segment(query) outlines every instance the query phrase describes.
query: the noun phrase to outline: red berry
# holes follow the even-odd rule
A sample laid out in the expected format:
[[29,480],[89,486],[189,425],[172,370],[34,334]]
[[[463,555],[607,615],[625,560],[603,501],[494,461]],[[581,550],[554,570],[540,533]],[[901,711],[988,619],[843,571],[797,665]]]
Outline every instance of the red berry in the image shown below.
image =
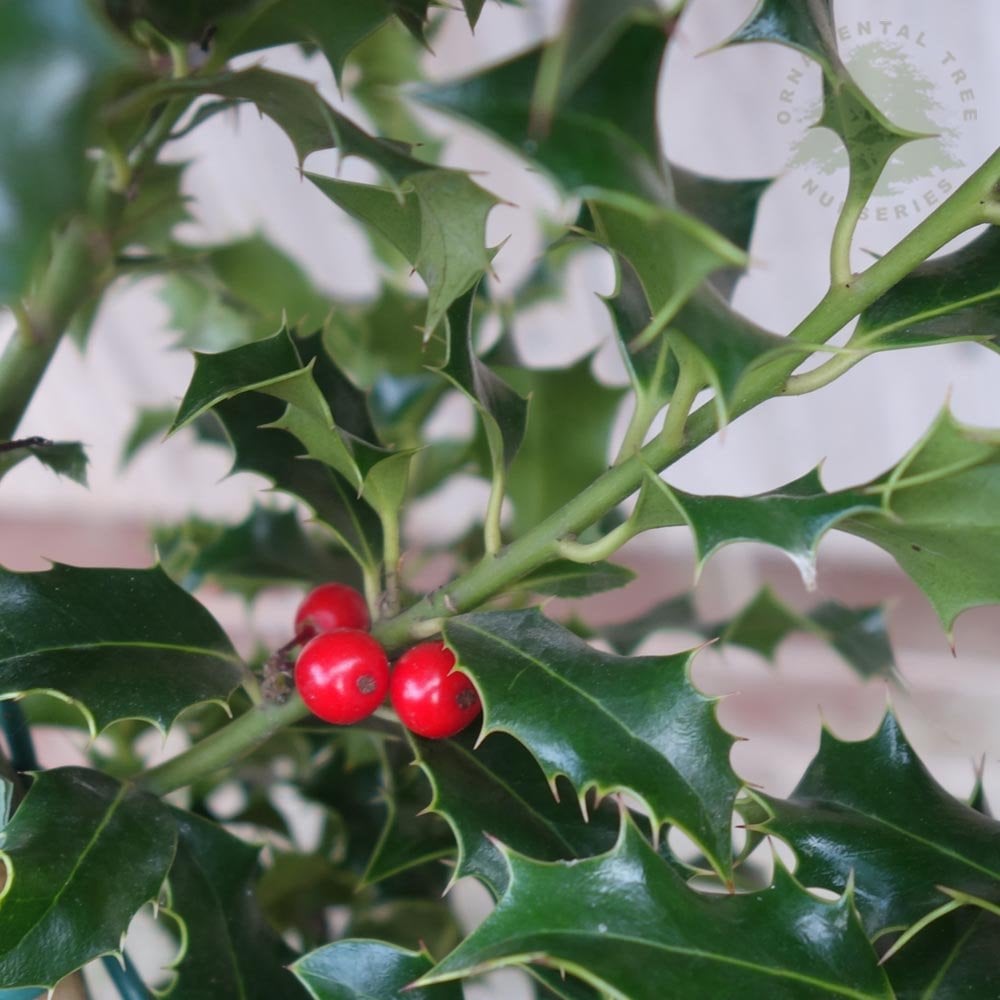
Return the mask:
[[371,624],[368,608],[362,595],[352,587],[337,583],[325,583],[309,592],[300,605],[295,615],[295,630],[297,635],[307,638],[340,628],[347,628],[367,631]]
[[417,644],[401,656],[394,667],[390,683],[390,698],[394,709],[405,726],[419,735],[434,739],[452,736],[466,727],[481,711],[480,698],[466,674],[451,671],[456,661],[452,652],[439,640]]
[[384,700],[389,684],[389,671],[387,658],[381,645],[367,633],[356,629],[341,629],[316,636],[302,648],[295,666],[295,684],[305,703],[315,715],[330,723],[346,725],[359,721],[374,712]]

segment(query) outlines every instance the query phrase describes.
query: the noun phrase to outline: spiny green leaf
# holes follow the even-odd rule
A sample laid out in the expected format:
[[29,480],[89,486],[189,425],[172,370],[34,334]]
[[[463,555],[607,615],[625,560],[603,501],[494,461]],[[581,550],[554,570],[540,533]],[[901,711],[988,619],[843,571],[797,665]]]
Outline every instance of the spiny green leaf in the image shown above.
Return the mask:
[[61,476],[65,476],[86,487],[88,458],[81,442],[53,441],[39,437],[33,437],[8,442],[0,442],[0,450],[6,457],[6,464],[0,472],[0,479],[24,457],[32,456],[52,471]]
[[652,313],[650,325],[635,339],[634,347],[646,346],[667,327],[704,279],[719,268],[745,265],[745,255],[723,237],[691,216],[628,196],[604,194],[589,201],[596,226],[596,240],[630,261],[641,283]]
[[831,6],[831,0],[810,0],[806,3],[792,4],[782,0],[759,0],[754,10],[745,22],[724,44],[729,45],[757,42],[771,42],[797,49],[820,64],[826,72],[831,72],[839,63]]
[[180,712],[192,705],[212,701],[224,704],[243,677],[243,666],[224,633],[203,606],[170,580],[162,570],[85,569],[57,564],[47,572],[18,573],[0,569],[0,697],[9,698],[37,690],[73,701],[85,715],[93,736],[119,719],[146,719],[165,731]]
[[0,894],[0,986],[52,988],[58,981],[98,956],[118,951],[133,915],[147,902],[156,900],[175,852],[177,833],[170,814],[159,800],[98,772],[72,766],[38,773],[18,812],[0,833],[0,862],[6,869],[5,883]]
[[331,468],[319,462],[302,461],[302,445],[289,434],[272,426],[281,417],[285,408],[281,401],[258,393],[245,393],[216,405],[213,411],[221,424],[234,452],[233,473],[241,471],[255,472],[271,480],[278,488],[303,500],[335,533],[354,558],[362,565],[377,566],[382,545],[380,524],[372,507],[357,496],[357,489]]
[[154,440],[166,436],[173,421],[176,411],[174,406],[168,407],[145,407],[138,409],[131,428],[122,447],[120,463],[123,467],[130,463],[143,448]]
[[897,1000],[964,1000],[971,997],[1000,995],[1000,965],[996,960],[996,947],[1000,934],[1000,918],[982,909],[967,907],[938,918],[889,960],[885,967],[893,986]]
[[181,334],[180,341],[184,346],[200,350],[223,351],[270,335],[285,322],[298,329],[319,329],[332,308],[329,298],[318,291],[299,265],[262,235],[257,235],[209,248],[175,246],[170,260],[176,259],[177,266],[168,273],[161,297],[170,310],[169,327]]
[[572,93],[561,102],[546,130],[538,133],[532,128],[531,107],[543,48],[537,48],[471,77],[416,90],[418,100],[469,119],[471,123],[492,133],[547,172],[567,194],[589,194],[599,190],[626,192],[663,205],[671,203],[671,190],[663,168],[656,120],[657,88],[667,34],[658,24],[634,24],[616,38],[610,50],[580,79]]
[[730,873],[730,819],[738,782],[727,761],[732,739],[717,724],[713,700],[698,693],[689,680],[690,653],[662,657],[625,658],[599,652],[534,609],[526,611],[473,613],[448,620],[444,627],[445,640],[455,653],[461,669],[470,675],[483,701],[482,733],[507,732],[524,744],[541,765],[551,784],[559,774],[569,777],[581,799],[592,786],[601,794],[624,789],[640,798],[650,811],[656,828],[670,821],[694,839],[720,873]]
[[560,558],[544,564],[517,582],[516,587],[534,593],[565,598],[575,598],[584,597],[622,587],[635,579],[635,573],[624,566],[606,561],[588,564],[583,564]]
[[535,859],[550,860],[587,857],[608,849],[615,841],[618,828],[617,814],[613,808],[598,808],[590,818],[584,818],[574,797],[555,798],[538,763],[517,740],[503,732],[495,732],[477,747],[468,732],[449,740],[410,739],[417,760],[430,782],[434,794],[427,807],[446,819],[451,827],[459,851],[454,880],[470,874],[480,878],[498,898],[508,887],[508,869],[496,844],[498,840]]
[[277,0],[249,17],[234,21],[231,27],[223,23],[220,32],[220,43],[235,54],[291,43],[315,45],[322,51],[340,84],[345,63],[351,52],[394,14],[421,38],[428,6],[425,0],[303,0]]
[[[671,996],[711,997],[764,996],[778,1000],[837,997],[889,1000],[893,993],[853,912],[849,894],[832,904],[813,897],[779,866],[774,885],[761,892],[744,895],[700,894],[691,890],[651,848],[628,820],[616,847],[605,856],[574,862],[539,863],[508,850],[504,852],[510,869],[510,888],[483,924],[418,983],[434,983],[460,978],[500,966],[533,962],[563,968],[610,995],[635,1000],[657,1000]],[[585,897],[595,905],[580,906]]]
[[916,446],[896,467],[868,487],[881,494],[886,513],[851,517],[837,526],[874,543],[889,552],[925,593],[949,633],[957,616],[967,608],[1000,602],[1000,432],[961,425],[946,409]]
[[817,469],[775,491],[748,497],[697,496],[674,489],[668,491],[693,532],[700,566],[719,548],[734,541],[754,541],[775,546],[785,551],[798,567],[808,585],[814,583],[816,550],[823,535],[832,527],[865,510],[879,510],[881,502],[877,496],[856,490],[845,490],[829,493],[822,486]]
[[425,336],[430,336],[452,303],[471,288],[489,269],[494,252],[485,246],[486,218],[499,199],[473,182],[466,174],[444,169],[425,169],[407,174],[405,186],[399,195],[385,188],[336,180],[310,173],[306,175],[328,197],[346,211],[384,236],[411,264],[427,285],[428,297]]
[[222,996],[261,1000],[305,998],[305,992],[285,968],[293,954],[264,919],[253,893],[259,850],[239,840],[215,824],[177,809],[172,811],[179,835],[176,857],[169,873],[170,912],[184,926],[184,950],[171,967],[176,980],[169,993],[180,1000],[216,1000]]
[[790,842],[799,859],[797,875],[805,884],[842,890],[853,877],[857,905],[870,937],[886,929],[906,927],[947,900],[938,886],[957,889],[995,901],[1000,900],[1000,824],[974,810],[945,791],[925,768],[891,714],[887,714],[878,731],[870,739],[844,743],[824,729],[818,754],[787,801],[758,796],[770,815],[761,828]]
[[1000,313],[1000,286],[995,279],[1000,260],[1000,230],[991,226],[973,241],[953,253],[923,263],[889,290],[861,315],[849,346],[864,350],[883,350],[967,340],[982,342],[994,350],[998,349],[997,318]]
[[412,764],[411,755],[404,750],[402,745],[387,742],[383,747],[384,761],[382,771],[383,797],[386,809],[385,824],[369,859],[362,881],[367,885],[372,885],[421,864],[451,858],[455,852],[455,841],[446,823],[426,811],[431,795],[426,778]]
[[446,362],[439,370],[442,375],[472,401],[479,415],[489,447],[494,476],[502,476],[513,460],[523,440],[527,424],[528,402],[519,395],[476,355],[473,343],[473,305],[475,294],[474,287],[470,292],[455,301],[448,312],[449,344]]
[[124,50],[87,0],[9,0],[0,7],[0,65],[3,69],[0,90],[0,133],[5,137],[0,147],[0,303],[13,301],[23,293],[54,229],[63,217],[83,205],[89,173],[84,153],[95,137],[97,104],[113,76],[127,65]]
[[348,939],[329,944],[302,957],[290,969],[307,988],[315,1000],[433,1000],[461,1000],[461,986],[450,984],[412,989],[406,988],[430,969],[433,963],[426,952],[412,952],[380,941],[360,939]]
[[[527,428],[518,455],[510,469],[507,491],[514,505],[514,530],[518,532],[536,524],[578,494],[606,469],[613,420],[624,390],[603,385],[593,376],[590,357],[585,357],[575,364],[563,369],[500,369],[499,373],[523,396],[530,398]],[[552,441],[557,439],[560,446],[553,451]],[[584,398],[587,406],[579,405]]]
[[342,552],[305,531],[296,511],[280,511],[254,505],[246,519],[235,525],[191,521],[157,530],[156,541],[160,556],[172,574],[183,579],[184,585],[191,590],[207,579],[251,598],[264,588],[280,584],[320,583],[335,579],[356,586],[359,582],[356,565]]

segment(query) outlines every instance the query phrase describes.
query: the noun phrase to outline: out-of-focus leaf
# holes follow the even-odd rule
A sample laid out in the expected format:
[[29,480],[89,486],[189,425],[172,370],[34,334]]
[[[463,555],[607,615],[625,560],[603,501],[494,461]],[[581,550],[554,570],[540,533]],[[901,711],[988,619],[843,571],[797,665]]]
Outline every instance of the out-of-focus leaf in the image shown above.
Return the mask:
[[430,106],[465,117],[473,124],[492,133],[547,172],[566,193],[588,195],[598,190],[626,192],[660,205],[669,205],[673,197],[663,166],[656,120],[657,88],[667,35],[662,24],[632,24],[616,38],[613,45],[591,68],[581,63],[576,87],[562,100],[544,131],[533,130],[531,108],[543,49],[537,48],[470,77],[421,88],[414,95]]
[[[514,505],[514,531],[519,532],[531,527],[578,494],[606,469],[612,424],[624,390],[603,385],[592,375],[591,358],[587,357],[565,369],[500,369],[500,373],[519,394],[530,399],[527,428],[517,457],[509,470],[508,493]],[[557,436],[559,443],[557,450],[550,447]]]
[[0,981],[4,986],[52,988],[61,979],[100,955],[118,952],[133,915],[147,902],[157,899],[177,845],[177,832],[168,810],[155,798],[96,771],[74,766],[39,773],[14,817],[0,832],[0,863],[6,870],[0,901]]
[[590,564],[583,564],[567,560],[555,560],[543,565],[517,582],[517,588],[540,594],[566,598],[584,597],[625,586],[635,578],[635,573],[625,566],[604,561]]
[[738,782],[727,761],[732,739],[717,723],[713,700],[698,693],[689,680],[690,652],[673,656],[626,658],[598,652],[574,635],[534,610],[473,613],[446,620],[444,638],[457,657],[458,666],[471,677],[483,701],[482,733],[507,732],[524,744],[540,764],[551,784],[559,774],[570,778],[581,800],[590,787],[602,794],[625,789],[645,803],[657,830],[666,821],[679,826],[696,842],[719,872],[727,877],[731,871],[730,822]]
[[66,216],[83,205],[89,173],[84,153],[95,137],[98,104],[113,76],[128,64],[124,49],[87,0],[7,0],[0,8],[0,133],[5,137],[0,147],[0,302],[10,302],[22,294],[55,226]]
[[48,572],[0,572],[0,697],[11,698],[29,692],[44,692],[74,702],[84,714],[93,736],[119,719],[146,719],[165,731],[182,710],[207,701],[224,704],[243,678],[243,667],[229,640],[205,608],[168,578],[162,570],[85,569],[57,564]]
[[155,439],[165,437],[173,421],[176,411],[174,406],[168,407],[152,407],[140,408],[123,445],[120,462],[123,467],[130,463],[140,450]]
[[388,240],[414,268],[427,285],[428,297],[424,336],[429,337],[453,302],[469,290],[489,269],[495,251],[485,246],[486,218],[499,199],[471,180],[467,174],[443,169],[409,171],[401,193],[372,185],[358,184],[307,173],[310,180],[337,205]]
[[64,476],[86,487],[88,458],[81,442],[53,441],[38,437],[33,437],[17,441],[0,443],[0,450],[6,457],[5,464],[0,470],[0,479],[23,458],[32,456],[59,476]]
[[[602,992],[632,1000],[654,1000],[674,996],[733,997],[741,995],[790,1000],[836,996],[890,1000],[893,992],[854,913],[849,893],[832,903],[811,896],[779,866],[773,886],[761,892],[742,895],[700,894],[687,887],[626,819],[618,844],[607,855],[575,862],[540,863],[508,850],[503,852],[511,873],[509,890],[480,927],[418,983],[431,984],[461,978],[501,966],[537,962],[571,971]],[[581,906],[582,898],[599,901],[599,905]]]

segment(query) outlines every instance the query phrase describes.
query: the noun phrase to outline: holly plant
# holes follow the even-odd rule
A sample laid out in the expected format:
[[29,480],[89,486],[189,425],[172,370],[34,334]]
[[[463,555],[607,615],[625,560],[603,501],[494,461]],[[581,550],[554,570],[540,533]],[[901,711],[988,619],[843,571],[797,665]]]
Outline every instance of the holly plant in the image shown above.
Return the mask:
[[[673,464],[764,401],[819,390],[874,353],[963,340],[997,349],[1000,153],[994,154],[893,247],[854,270],[855,228],[895,151],[922,137],[888,120],[839,57],[831,0],[766,0],[720,45],[788,45],[817,66],[824,85],[817,127],[832,130],[846,149],[850,177],[830,248],[828,290],[794,329],[764,330],[731,306],[768,180],[707,177],[672,166],[663,156],[657,83],[683,11],[644,0],[572,0],[545,43],[457,79],[435,65],[435,35],[464,17],[481,45],[502,5],[404,0],[3,0],[0,8],[0,294],[13,328],[0,361],[0,476],[33,459],[82,482],[86,451],[21,420],[67,334],[84,348],[95,316],[130,281],[155,281],[179,349],[194,350],[193,373],[175,408],[137,413],[129,455],[169,435],[231,454],[232,474],[254,473],[268,488],[239,524],[192,520],[159,527],[151,566],[0,571],[0,997],[85,990],[96,962],[122,997],[451,999],[482,994],[465,981],[513,965],[538,998],[983,998],[1000,996],[1000,822],[941,788],[913,750],[891,709],[870,739],[848,743],[825,731],[817,754],[788,799],[745,785],[729,761],[734,740],[690,675],[696,652],[637,656],[647,635],[676,628],[768,655],[793,630],[831,644],[866,678],[893,673],[881,609],[826,603],[795,611],[766,590],[728,622],[702,621],[689,593],[600,627],[549,598],[581,598],[627,584],[634,575],[615,555],[627,541],[664,527],[690,532],[699,565],[725,544],[749,540],[783,549],[811,580],[819,541],[835,529],[884,548],[921,589],[947,633],[965,609],[1000,602],[1000,431],[960,424],[947,409],[896,464],[868,482],[830,491],[817,470],[755,496],[689,494],[672,481]],[[293,146],[302,184],[370,241],[371,295],[333,297],[265,236],[194,246],[177,233],[194,214],[175,142],[243,104],[271,120]],[[623,365],[624,389],[597,380],[590,357],[550,369],[522,363],[513,332],[523,311],[561,296],[578,252],[603,255],[616,278],[603,303]],[[512,287],[497,288],[487,224],[500,200],[481,171],[439,163],[444,137],[473,128],[504,146],[553,190],[544,250]],[[243,657],[199,598],[228,590],[256,609],[261,592],[292,587],[302,602],[279,642]],[[447,543],[419,537],[414,502],[449,513],[449,483],[484,483],[476,524]],[[81,751],[73,766],[38,767],[33,726],[64,727]],[[261,51],[291,43],[330,74],[329,87],[271,69]],[[168,947],[158,973],[139,960],[129,929],[145,921]],[[474,931],[458,921],[453,900],[474,881],[491,902]],[[447,422],[456,402],[474,414],[474,427]],[[619,411],[631,416],[620,445],[612,425]],[[961,248],[929,258],[972,228]]]

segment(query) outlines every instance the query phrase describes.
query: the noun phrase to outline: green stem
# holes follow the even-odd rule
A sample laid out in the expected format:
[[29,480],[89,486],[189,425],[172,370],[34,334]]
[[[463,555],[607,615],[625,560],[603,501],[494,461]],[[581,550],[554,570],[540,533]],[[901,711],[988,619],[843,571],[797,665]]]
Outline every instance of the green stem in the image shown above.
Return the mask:
[[[718,409],[711,400],[689,416],[682,440],[660,434],[633,456],[610,469],[576,497],[496,555],[486,557],[463,576],[419,601],[397,617],[376,623],[372,634],[387,647],[397,647],[437,626],[440,620],[477,607],[559,552],[559,539],[582,531],[637,490],[651,468],[660,472],[718,430]],[[984,220],[986,204],[1000,197],[992,191],[1000,176],[1000,149],[937,210],[866,271],[846,285],[833,287],[789,336],[801,344],[822,344],[931,254],[960,233]],[[287,705],[253,710],[175,758],[140,776],[138,785],[157,795],[180,788],[206,773],[220,769],[266,741],[275,732],[309,714],[297,695]],[[754,371],[729,409],[732,419],[779,393],[802,359],[783,353]]]
[[388,614],[398,614],[400,601],[399,582],[399,566],[401,555],[400,527],[398,510],[392,510],[381,517],[383,540],[383,559],[385,586],[385,608]]
[[561,539],[556,544],[556,555],[574,562],[588,564],[607,559],[638,533],[631,520],[627,520],[598,539],[589,543],[582,543],[569,539]]
[[256,749],[284,728],[307,716],[309,711],[296,692],[284,705],[267,704],[251,710],[182,753],[149,770],[137,778],[136,785],[146,791],[159,796],[189,785],[203,775],[222,769]]
[[663,427],[660,433],[661,441],[664,447],[671,451],[679,449],[683,442],[685,426],[696,398],[704,383],[700,375],[700,365],[691,358],[683,359],[678,355],[680,365],[677,383],[670,401]]
[[855,365],[869,356],[868,352],[859,351],[855,353],[838,354],[811,370],[800,374],[790,376],[780,394],[789,396],[807,394],[826,386],[844,374]]
[[484,516],[484,549],[488,556],[494,556],[502,546],[501,516],[506,484],[506,475],[503,463],[503,456],[499,455],[495,460],[492,475],[490,492]]

